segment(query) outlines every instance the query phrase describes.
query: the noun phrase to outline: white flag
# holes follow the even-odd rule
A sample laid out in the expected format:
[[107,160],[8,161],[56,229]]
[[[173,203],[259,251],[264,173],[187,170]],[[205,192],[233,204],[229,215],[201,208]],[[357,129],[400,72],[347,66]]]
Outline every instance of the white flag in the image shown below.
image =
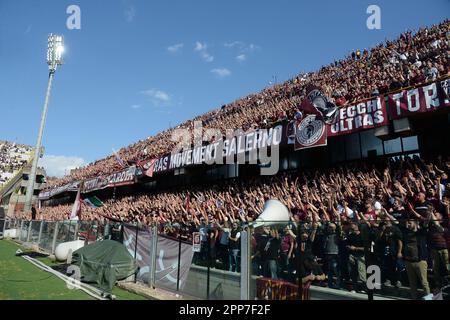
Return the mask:
[[75,201],[73,205],[70,217],[70,220],[79,220],[81,212],[81,199],[80,201],[81,193],[81,186],[82,184],[80,182],[80,187],[79,187]]

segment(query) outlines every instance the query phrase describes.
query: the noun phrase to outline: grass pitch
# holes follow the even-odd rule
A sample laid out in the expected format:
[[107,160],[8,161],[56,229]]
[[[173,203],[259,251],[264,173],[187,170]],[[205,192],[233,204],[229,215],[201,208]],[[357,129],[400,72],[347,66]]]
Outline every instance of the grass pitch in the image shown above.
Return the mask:
[[[13,242],[4,240],[0,240],[0,300],[94,300],[94,298],[80,290],[71,290],[67,288],[66,283],[55,276],[36,267],[21,257],[15,256],[16,249],[22,248]],[[144,297],[134,294],[116,287],[113,290],[113,294],[116,295],[118,300],[145,300]],[[53,265],[52,261],[47,258],[37,258],[41,261],[48,265]]]

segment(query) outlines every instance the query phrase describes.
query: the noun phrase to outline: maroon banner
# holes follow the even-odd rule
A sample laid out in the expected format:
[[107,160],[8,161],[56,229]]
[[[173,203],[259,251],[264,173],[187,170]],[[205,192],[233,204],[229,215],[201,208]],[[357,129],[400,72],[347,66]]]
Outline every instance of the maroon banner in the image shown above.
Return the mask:
[[450,107],[449,92],[449,87],[450,79],[447,79],[435,82],[427,85],[393,94],[388,95],[389,114],[391,119],[394,120],[410,116],[415,114],[432,112],[444,109]]
[[87,193],[98,190],[103,189],[110,187],[116,187],[128,185],[136,183],[136,173],[137,171],[135,165],[124,170],[112,174],[107,176],[103,176],[95,178],[85,181],[82,193]]
[[148,160],[140,162],[139,165],[142,167],[144,175],[148,176],[149,177],[153,177],[155,166],[157,159],[150,159],[152,160]]
[[316,120],[316,115],[308,115],[296,124],[295,145],[295,150],[298,150],[327,145],[327,128],[325,124],[322,120]]
[[338,109],[334,103],[330,102],[327,96],[323,93],[321,88],[311,84],[306,87],[306,95],[302,102],[300,106],[300,110],[302,110],[307,114],[312,114],[317,116],[319,120],[321,120],[327,124],[335,123],[336,119],[338,115],[337,113]]
[[133,166],[118,172],[114,173],[108,176],[107,179],[108,183],[108,187],[115,187],[128,185],[133,184],[136,182],[136,168],[137,167]]
[[303,110],[307,114],[317,115],[319,118],[323,114],[318,110],[318,106],[325,110],[327,101],[326,97],[322,94],[322,89],[314,85],[308,85],[306,89],[306,96],[303,100],[300,106],[300,110]]
[[386,125],[389,123],[384,96],[380,96],[351,106],[340,107],[337,122],[328,126],[328,136],[335,136],[354,133],[360,131],[374,128]]

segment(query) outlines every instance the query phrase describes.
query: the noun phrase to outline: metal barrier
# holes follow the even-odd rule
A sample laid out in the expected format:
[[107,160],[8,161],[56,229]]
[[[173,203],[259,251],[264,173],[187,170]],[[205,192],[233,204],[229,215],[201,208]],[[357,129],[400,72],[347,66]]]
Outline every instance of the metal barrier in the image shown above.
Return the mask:
[[[130,253],[136,260],[139,266],[139,271],[131,281],[140,281],[153,288],[159,288],[202,299],[240,299],[240,279],[239,266],[232,271],[229,265],[230,255],[226,243],[222,243],[220,247],[208,246],[203,235],[196,230],[182,230],[181,226],[164,224],[149,226],[145,226],[133,224],[123,224],[122,228],[123,242]],[[192,241],[195,236],[200,236],[200,242],[195,253]]]
[[[449,265],[436,260],[436,249],[427,246],[428,258],[422,263],[428,265],[427,278],[413,288],[411,282],[416,274],[408,271],[408,266],[413,267],[417,264],[398,255],[395,240],[410,236],[403,220],[397,225],[389,222],[344,221],[340,223],[325,221],[286,221],[282,224],[278,221],[256,229],[237,224],[186,226],[175,224],[158,225],[158,237],[151,237],[142,244],[148,252],[148,263],[144,264],[151,271],[151,265],[156,262],[155,275],[150,274],[149,279],[155,278],[155,282],[144,280],[151,285],[203,299],[266,300],[312,299],[357,300],[381,300],[429,297],[430,290],[440,291],[441,297],[448,300],[449,286]],[[193,250],[191,243],[197,231],[200,238],[198,249],[192,256],[191,265],[186,260],[186,250]],[[146,238],[144,228],[134,228],[134,240],[138,247],[136,258],[140,258],[140,237]],[[439,270],[434,263],[443,264]],[[441,256],[448,256],[443,252]]]
[[8,237],[13,239],[20,243],[38,246],[44,253],[53,254],[57,246],[62,243],[72,241],[79,239],[86,239],[89,243],[104,238],[97,233],[98,226],[97,222],[59,221],[45,221],[35,220],[31,221],[13,218],[0,220],[0,235],[3,237]]
[[446,257],[445,253],[432,248],[427,248],[429,255],[423,264],[428,266],[426,279],[411,289],[412,273],[407,269],[415,266],[410,262],[399,256],[387,237],[396,237],[396,226],[374,226],[367,223],[345,222],[337,225],[329,221],[270,223],[265,227],[255,229],[236,223],[224,226],[164,224],[146,226],[135,224],[61,221],[57,222],[8,219],[0,221],[0,231],[4,235],[10,230],[17,230],[15,235],[18,242],[38,245],[40,249],[48,253],[54,253],[56,246],[61,243],[81,239],[92,242],[104,239],[116,240],[124,244],[139,266],[137,274],[128,281],[142,282],[153,288],[161,288],[197,298],[214,300],[223,299],[247,300],[328,299],[377,299],[421,297],[427,295],[430,289],[441,288],[442,297],[448,298],[449,270],[443,259],[439,270],[437,257]]
[[41,228],[42,230],[38,244],[39,248],[40,248],[44,251],[52,254],[52,250],[53,236],[54,235],[57,222],[42,221]]

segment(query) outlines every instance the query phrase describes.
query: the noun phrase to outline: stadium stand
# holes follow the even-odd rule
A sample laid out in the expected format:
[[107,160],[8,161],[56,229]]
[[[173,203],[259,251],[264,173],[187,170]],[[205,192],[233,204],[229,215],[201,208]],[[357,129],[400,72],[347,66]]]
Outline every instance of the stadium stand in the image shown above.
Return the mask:
[[[300,244],[298,237],[308,248],[305,253],[313,266],[314,277],[321,284],[328,274],[328,287],[364,291],[366,274],[359,265],[364,262],[361,231],[365,227],[375,245],[373,254],[377,264],[382,266],[382,279],[385,286],[401,287],[409,283],[412,297],[417,299],[417,286],[413,267],[428,273],[426,261],[432,260],[432,280],[421,279],[425,293],[429,294],[431,289],[448,285],[448,250],[450,246],[449,224],[450,208],[450,157],[446,159],[439,157],[428,162],[415,156],[371,164],[353,163],[333,168],[327,171],[304,171],[280,176],[260,178],[247,181],[229,181],[214,185],[202,185],[151,194],[140,194],[106,201],[104,207],[93,209],[83,205],[83,220],[137,222],[148,225],[158,223],[163,234],[176,238],[180,235],[189,240],[195,230],[202,232],[202,248],[210,246],[215,267],[233,271],[238,271],[239,246],[233,246],[233,242],[242,226],[254,221],[263,208],[264,203],[271,198],[281,199],[292,212],[290,224],[283,230],[264,229],[264,233],[255,235],[253,248],[255,255],[254,274],[294,282],[295,252]],[[73,204],[51,207],[44,207],[39,214],[47,220],[65,220],[69,215]],[[265,250],[268,239],[277,239],[273,249],[278,252],[273,259],[274,263],[268,268],[268,257]],[[403,249],[399,246],[398,241],[402,241]],[[207,258],[200,256],[197,262]]]
[[12,143],[4,141],[0,141],[0,189],[12,178],[16,175],[21,168],[30,160],[32,152],[32,147],[23,145],[17,145],[16,143]]
[[[155,158],[170,152],[176,144],[171,138],[174,130],[180,128],[194,129],[194,121],[201,121],[204,129],[213,128],[227,128],[234,129],[241,128],[245,131],[255,128],[264,128],[283,118],[293,118],[304,96],[304,88],[311,83],[323,88],[324,92],[339,106],[344,106],[360,100],[433,80],[450,72],[448,49],[449,40],[447,36],[450,21],[446,20],[439,24],[403,33],[396,40],[386,42],[371,49],[356,50],[347,57],[322,67],[318,72],[303,73],[288,81],[265,89],[259,93],[250,95],[167,130],[117,151],[120,158],[129,163],[135,163],[141,160]],[[120,169],[115,154],[72,172],[69,176],[53,181],[47,185],[48,189],[66,184],[73,181],[86,179],[105,174],[110,174]]]
[[[82,220],[137,222],[146,225],[158,224],[162,233],[175,238],[179,236],[189,239],[195,230],[201,233],[202,248],[208,248],[195,256],[196,263],[203,263],[207,251],[215,267],[234,272],[239,270],[239,233],[243,227],[257,218],[267,200],[277,198],[288,207],[292,216],[285,229],[265,228],[255,233],[252,242],[253,273],[267,278],[293,281],[298,252],[302,252],[303,273],[316,283],[334,288],[363,291],[366,278],[364,249],[368,241],[373,249],[370,256],[374,263],[381,266],[384,286],[401,287],[407,285],[413,299],[418,297],[418,286],[427,294],[449,283],[449,268],[450,162],[448,140],[435,138],[448,135],[450,119],[447,110],[436,116],[430,116],[420,124],[413,143],[406,137],[394,136],[398,155],[389,154],[388,145],[371,134],[370,147],[363,158],[361,135],[346,145],[344,140],[340,151],[347,153],[343,160],[319,169],[320,157],[309,157],[317,168],[294,167],[275,176],[241,176],[206,184],[202,182],[147,190],[148,179],[138,187],[129,187],[123,192],[97,191],[105,205],[95,209],[82,205]],[[281,119],[294,119],[308,83],[318,85],[338,106],[343,107],[365,99],[382,95],[448,77],[450,70],[448,46],[449,20],[439,24],[404,33],[396,39],[367,50],[356,50],[350,56],[323,67],[319,71],[300,75],[290,80],[241,99],[122,149],[118,153],[79,169],[73,170],[69,176],[48,183],[46,193],[71,183],[110,174],[123,169],[118,158],[131,165],[143,160],[157,158],[170,152],[176,143],[170,140],[175,128],[193,129],[195,121],[201,121],[204,128],[242,128],[245,133],[257,128],[268,128]],[[39,211],[39,219],[64,220],[71,214],[75,188],[71,188],[71,195],[65,190],[61,199],[52,199],[51,195],[42,198],[43,206]],[[383,156],[370,158],[375,142]],[[338,144],[337,137],[328,149],[332,154]],[[356,152],[360,154],[359,158],[352,155]]]

